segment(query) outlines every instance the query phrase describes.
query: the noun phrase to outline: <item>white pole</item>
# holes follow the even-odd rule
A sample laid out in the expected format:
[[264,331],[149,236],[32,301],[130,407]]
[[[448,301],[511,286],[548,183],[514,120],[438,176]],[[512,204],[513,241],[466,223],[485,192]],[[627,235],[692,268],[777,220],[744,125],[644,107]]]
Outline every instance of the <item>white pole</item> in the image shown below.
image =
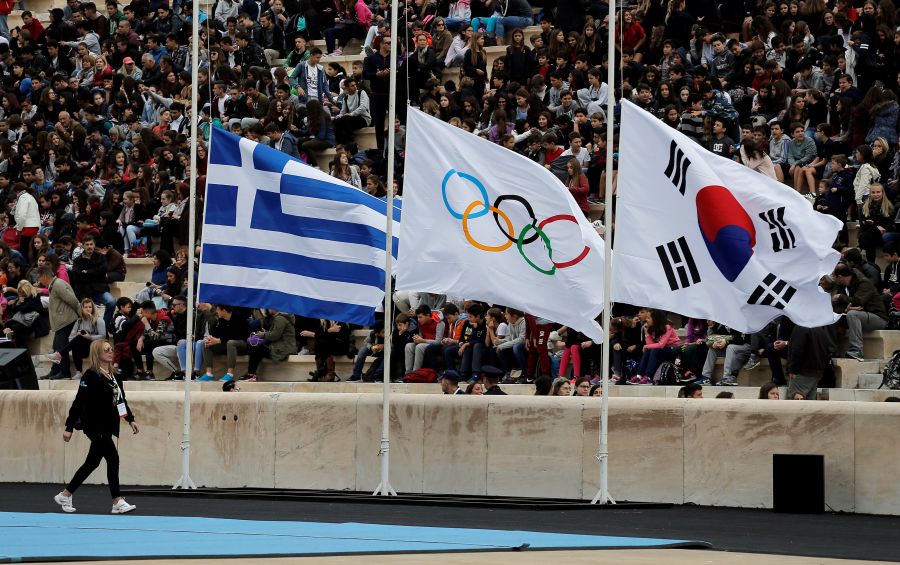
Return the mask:
[[189,198],[188,272],[186,342],[186,369],[184,378],[183,435],[181,444],[182,454],[182,474],[172,489],[196,489],[189,473],[190,464],[191,394],[193,359],[194,310],[195,306],[194,294],[195,276],[194,268],[196,228],[197,160],[198,110],[199,87],[198,82],[199,50],[199,35],[200,17],[199,0],[192,0],[193,13],[192,17],[191,78],[191,125]]
[[[393,239],[392,235],[393,211],[393,202],[395,121],[396,111],[395,107],[397,74],[397,54],[399,49],[397,33],[398,1],[392,0],[390,37],[391,41],[388,118],[388,133],[386,146],[387,154],[387,207],[385,237],[385,303],[384,322],[385,326],[384,339],[383,402],[382,431],[379,454],[381,458],[381,480],[372,495],[391,496],[398,495],[389,482],[390,467],[389,460],[390,434],[391,340],[393,324],[392,307],[392,265]],[[374,127],[384,127],[383,123],[375,122]]]
[[600,419],[598,459],[599,465],[599,489],[591,504],[616,504],[608,490],[608,420],[609,376],[611,363],[609,337],[608,333],[611,323],[612,244],[613,238],[612,211],[614,198],[612,185],[613,173],[614,118],[615,100],[614,78],[616,61],[615,52],[616,0],[610,0],[609,6],[608,47],[607,67],[608,71],[607,81],[608,91],[607,107],[605,207],[604,214],[605,243],[604,250],[603,329],[607,333],[602,343],[602,394]]

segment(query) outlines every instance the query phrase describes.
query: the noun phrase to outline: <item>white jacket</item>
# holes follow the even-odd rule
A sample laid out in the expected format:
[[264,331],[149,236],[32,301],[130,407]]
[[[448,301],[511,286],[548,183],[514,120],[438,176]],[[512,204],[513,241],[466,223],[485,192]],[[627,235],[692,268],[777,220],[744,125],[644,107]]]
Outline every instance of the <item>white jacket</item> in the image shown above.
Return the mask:
[[14,207],[13,213],[16,229],[20,231],[26,228],[39,228],[41,224],[38,204],[34,197],[26,191],[22,191],[17,198]]

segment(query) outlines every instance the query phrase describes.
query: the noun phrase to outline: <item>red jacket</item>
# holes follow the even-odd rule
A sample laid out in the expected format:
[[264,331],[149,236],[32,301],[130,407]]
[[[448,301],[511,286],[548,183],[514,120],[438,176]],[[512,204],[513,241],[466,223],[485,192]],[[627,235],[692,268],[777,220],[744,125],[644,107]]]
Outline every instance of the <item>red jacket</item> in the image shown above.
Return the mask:
[[13,0],[0,0],[0,15],[9,15],[13,9],[14,5]]
[[100,232],[97,226],[91,223],[88,227],[82,230],[80,228],[76,233],[76,242],[81,242],[84,237],[88,235],[93,235],[96,237],[100,235]]
[[39,40],[44,33],[44,28],[40,21],[36,18],[32,18],[32,23],[29,25],[25,25],[21,26],[23,30],[29,31],[32,41],[35,42]]

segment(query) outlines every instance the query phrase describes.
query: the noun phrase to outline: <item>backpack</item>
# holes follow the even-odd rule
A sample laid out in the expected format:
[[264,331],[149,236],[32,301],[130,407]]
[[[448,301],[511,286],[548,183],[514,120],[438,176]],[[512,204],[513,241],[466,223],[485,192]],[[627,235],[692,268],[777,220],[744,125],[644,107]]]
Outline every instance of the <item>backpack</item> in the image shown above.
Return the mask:
[[900,389],[900,349],[894,351],[890,359],[886,364],[883,370],[883,379],[879,389],[884,388],[892,390],[896,390]]
[[896,330],[900,329],[900,311],[892,307],[889,312],[888,325],[888,329],[892,330]]
[[403,377],[403,382],[408,383],[433,383],[437,382],[437,373],[434,369],[426,368],[422,368],[407,374]]
[[680,369],[673,363],[669,362],[663,362],[656,371],[653,377],[653,384],[659,386],[672,386],[677,384],[683,377],[680,373]]

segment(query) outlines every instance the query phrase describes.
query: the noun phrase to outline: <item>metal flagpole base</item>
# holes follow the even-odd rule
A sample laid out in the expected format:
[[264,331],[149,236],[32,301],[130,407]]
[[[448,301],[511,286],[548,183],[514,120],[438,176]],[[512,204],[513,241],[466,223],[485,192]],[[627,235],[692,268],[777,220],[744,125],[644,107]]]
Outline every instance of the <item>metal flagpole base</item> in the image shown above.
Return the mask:
[[600,489],[592,500],[591,504],[607,505],[605,504],[615,505],[616,503],[609,493],[605,493]]
[[185,490],[195,490],[196,487],[189,475],[182,475],[181,477],[172,488],[172,490],[182,489]]
[[608,475],[607,472],[608,454],[606,453],[598,452],[597,459],[600,464],[601,470],[601,486],[597,493],[592,500],[590,504],[608,505],[615,505],[616,503],[608,491],[607,479]]
[[390,484],[379,483],[374,492],[373,491],[373,496],[397,496],[396,492]]
[[182,443],[182,450],[183,456],[182,467],[183,469],[182,474],[178,481],[173,485],[172,490],[182,489],[185,490],[194,490],[197,488],[189,475],[189,455],[190,443],[189,439],[185,438]]
[[381,463],[382,467],[381,472],[382,479],[373,493],[373,496],[397,496],[396,492],[391,485],[388,478],[389,470],[388,456],[390,443],[388,438],[383,437],[378,455],[381,459]]

